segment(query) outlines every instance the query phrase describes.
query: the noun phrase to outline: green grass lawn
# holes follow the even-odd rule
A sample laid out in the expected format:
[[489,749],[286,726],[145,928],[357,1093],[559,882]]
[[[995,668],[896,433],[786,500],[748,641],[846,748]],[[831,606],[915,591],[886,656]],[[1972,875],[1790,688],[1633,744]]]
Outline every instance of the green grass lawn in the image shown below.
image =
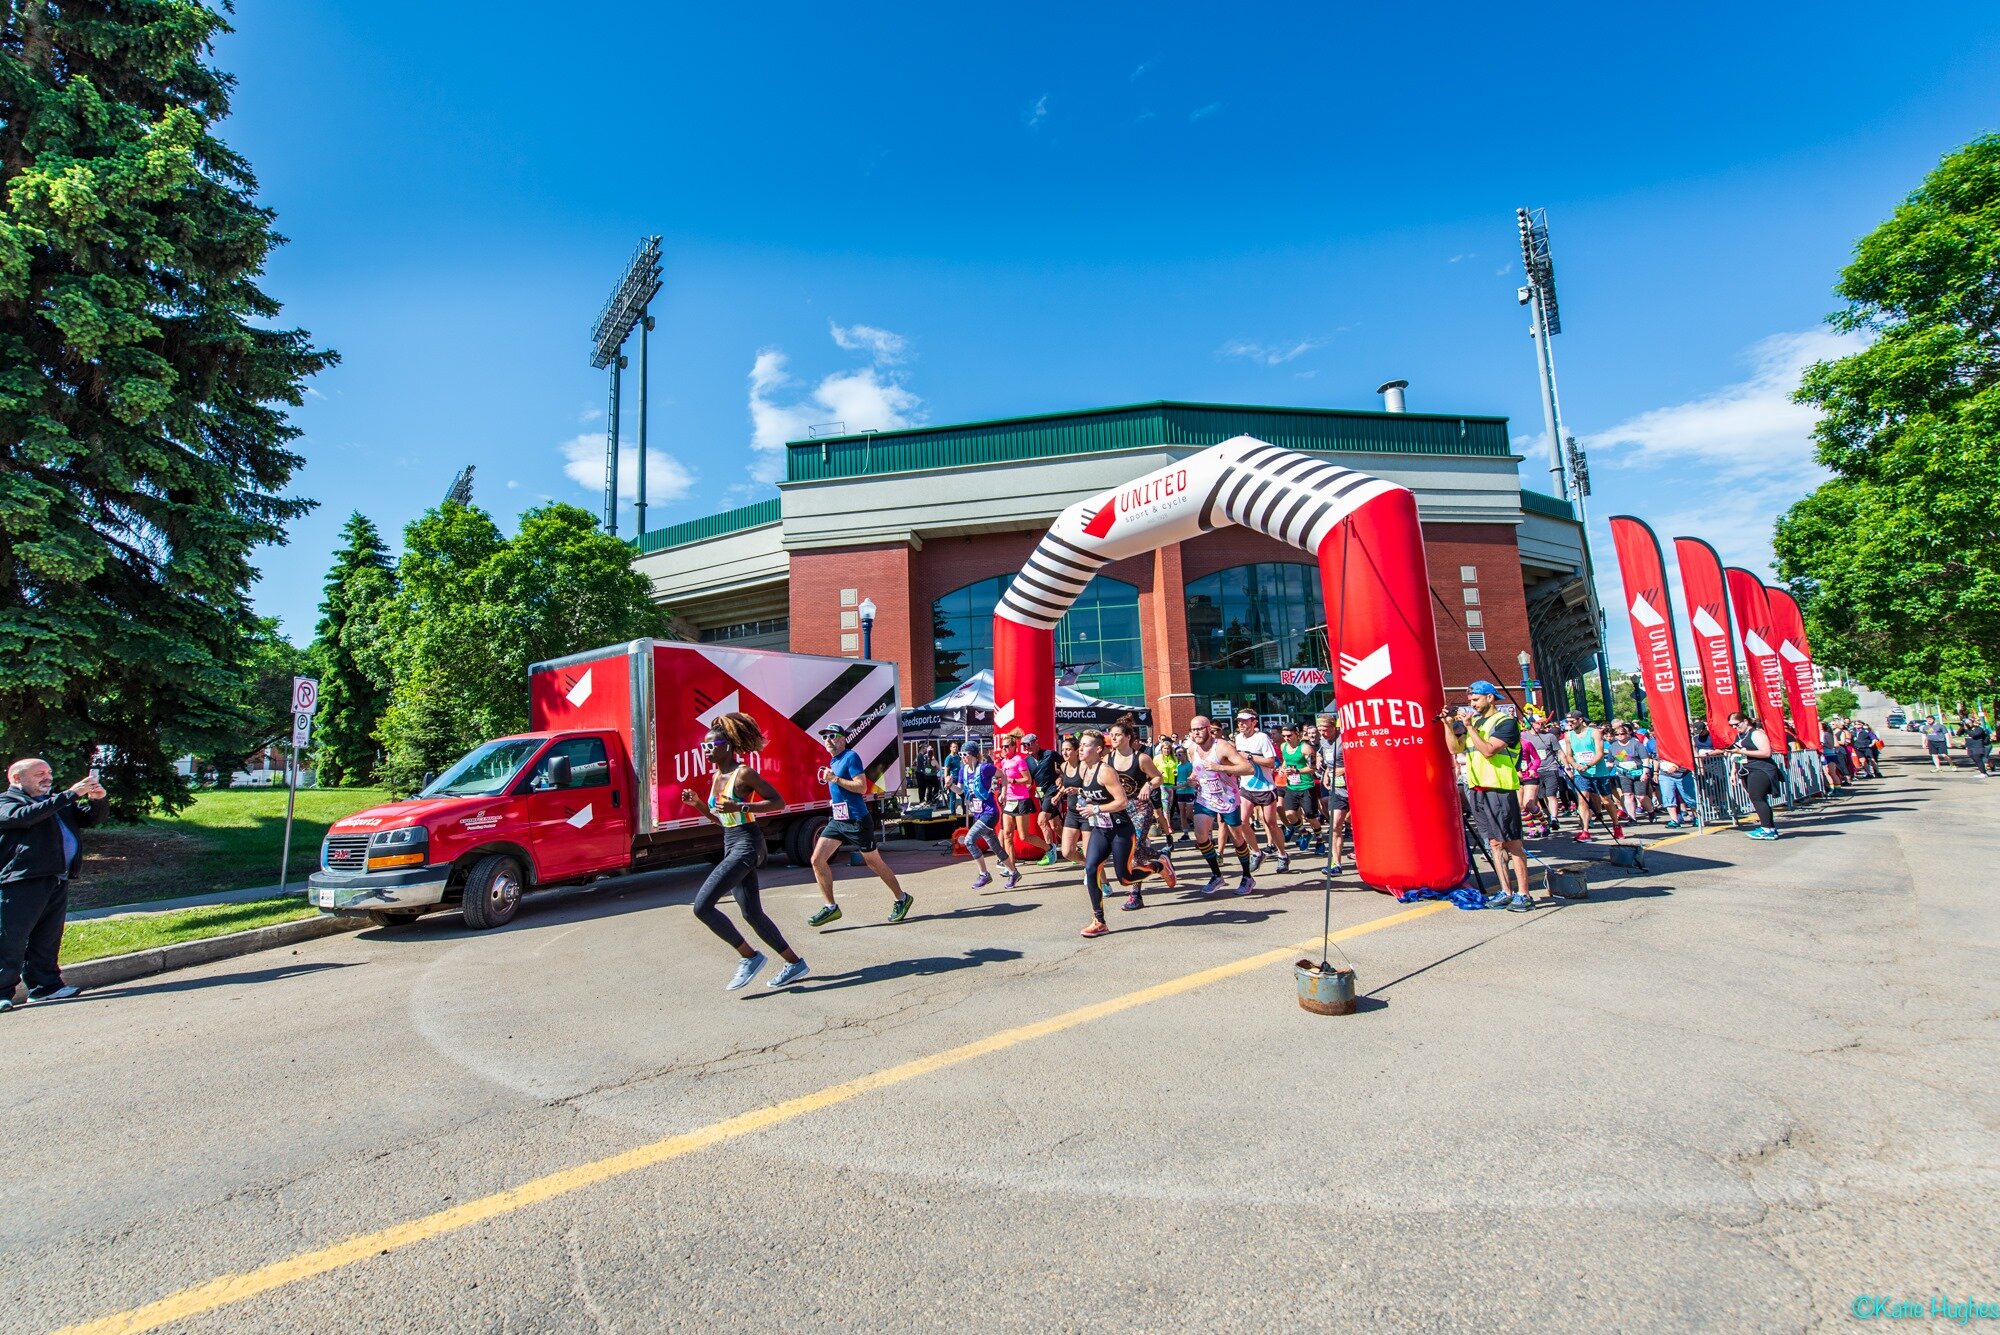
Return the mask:
[[261,927],[316,915],[317,911],[293,895],[266,900],[129,917],[71,922],[65,930],[60,957],[62,963],[68,964]]
[[[205,790],[177,816],[149,818],[134,825],[104,825],[85,833],[85,866],[71,888],[71,904],[75,909],[169,898],[278,883],[286,799],[283,788]],[[317,867],[321,842],[330,823],[387,799],[387,791],[377,788],[299,790],[289,863],[290,876],[299,882]]]

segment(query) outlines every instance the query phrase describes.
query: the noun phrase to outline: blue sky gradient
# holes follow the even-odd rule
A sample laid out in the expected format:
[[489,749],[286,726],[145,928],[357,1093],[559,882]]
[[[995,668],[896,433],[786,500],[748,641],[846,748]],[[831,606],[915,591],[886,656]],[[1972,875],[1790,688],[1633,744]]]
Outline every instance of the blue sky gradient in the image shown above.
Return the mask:
[[[1764,564],[1771,518],[1813,483],[1807,416],[1784,401],[1802,364],[1840,349],[1820,326],[1850,247],[1958,143],[2000,125],[2000,12],[1987,5],[1925,5],[1919,22],[1856,5],[1694,8],[1657,13],[1435,6],[1417,16],[1330,6],[1224,12],[1190,5],[1013,7],[597,6],[393,6],[371,0],[251,2],[216,56],[240,81],[226,140],[250,157],[290,244],[274,257],[267,286],[343,365],[313,382],[295,491],[321,502],[284,547],[262,553],[258,605],[304,642],[340,523],[359,508],[395,539],[468,462],[478,464],[476,498],[504,523],[548,497],[599,507],[605,378],[588,366],[588,329],[636,238],[661,232],[666,260],[652,375],[653,527],[769,495],[773,442],[807,423],[843,419],[850,428],[967,420],[1161,398],[1373,408],[1380,380],[1408,377],[1412,409],[1509,415],[1531,487],[1548,489],[1513,219],[1519,204],[1549,209],[1566,332],[1555,342],[1569,427],[1592,445],[1596,515],[1625,511],[1712,539],[1728,559]],[[1629,638],[1613,623],[1615,659],[1630,659]]]

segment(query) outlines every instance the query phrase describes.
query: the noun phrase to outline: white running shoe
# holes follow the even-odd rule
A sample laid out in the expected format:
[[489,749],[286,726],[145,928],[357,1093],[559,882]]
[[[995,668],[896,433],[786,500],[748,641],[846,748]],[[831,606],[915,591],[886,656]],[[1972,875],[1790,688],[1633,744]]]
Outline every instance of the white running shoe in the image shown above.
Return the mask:
[[780,989],[803,979],[809,974],[809,967],[804,959],[800,958],[796,961],[788,963],[767,984],[768,989]]
[[1243,896],[1251,894],[1256,888],[1256,883],[1250,875],[1243,875],[1240,880],[1236,890],[1236,895]]
[[761,952],[757,952],[741,960],[730,981],[726,986],[726,990],[738,990],[747,986],[763,968],[767,962],[767,957]]

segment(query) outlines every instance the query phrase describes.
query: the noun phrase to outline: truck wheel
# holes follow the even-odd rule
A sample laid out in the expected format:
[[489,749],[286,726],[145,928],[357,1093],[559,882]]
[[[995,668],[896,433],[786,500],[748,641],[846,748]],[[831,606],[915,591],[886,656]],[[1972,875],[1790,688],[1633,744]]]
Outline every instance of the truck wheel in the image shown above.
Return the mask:
[[416,910],[377,910],[367,912],[368,921],[377,928],[392,928],[406,926],[415,922],[421,914]]
[[785,852],[794,866],[802,868],[809,866],[814,846],[829,820],[828,814],[819,813],[803,817],[793,823],[786,834]]
[[463,915],[467,926],[474,930],[484,930],[503,925],[511,920],[518,910],[522,888],[522,870],[514,858],[503,854],[491,854],[476,863],[466,881],[463,892]]

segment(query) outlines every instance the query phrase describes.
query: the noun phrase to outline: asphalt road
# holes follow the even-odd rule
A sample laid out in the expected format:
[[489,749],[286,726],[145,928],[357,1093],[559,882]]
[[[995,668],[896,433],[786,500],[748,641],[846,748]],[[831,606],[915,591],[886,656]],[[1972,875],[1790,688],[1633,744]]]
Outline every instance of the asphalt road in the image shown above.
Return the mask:
[[[1857,1295],[2000,1299],[2000,914],[1992,885],[2000,783],[1899,764],[1888,779],[1792,821],[1775,845],[1724,832],[1674,843],[1628,881],[1599,878],[1591,901],[1525,915],[1436,909],[1350,938],[1366,1008],[1344,1019],[1300,1011],[1286,961],[1320,928],[1321,900],[1309,878],[1224,904],[1164,897],[1090,942],[1074,877],[1035,871],[1017,893],[970,893],[965,865],[899,852],[918,906],[907,924],[884,925],[888,893],[860,870],[840,868],[846,918],[822,934],[802,928],[815,895],[790,872],[766,900],[816,971],[792,993],[723,993],[731,959],[685,909],[695,876],[675,872],[538,907],[505,931],[471,935],[449,920],[325,940],[109,990],[0,1019],[0,1306],[15,1329],[50,1329],[142,1308],[173,1329],[278,1331],[780,1329],[1816,1329],[1848,1325]],[[1333,897],[1336,929],[1405,913],[1386,897],[1348,890]],[[343,1240],[427,1218],[431,1222],[329,1254]],[[533,1199],[491,1196],[546,1177]]]

